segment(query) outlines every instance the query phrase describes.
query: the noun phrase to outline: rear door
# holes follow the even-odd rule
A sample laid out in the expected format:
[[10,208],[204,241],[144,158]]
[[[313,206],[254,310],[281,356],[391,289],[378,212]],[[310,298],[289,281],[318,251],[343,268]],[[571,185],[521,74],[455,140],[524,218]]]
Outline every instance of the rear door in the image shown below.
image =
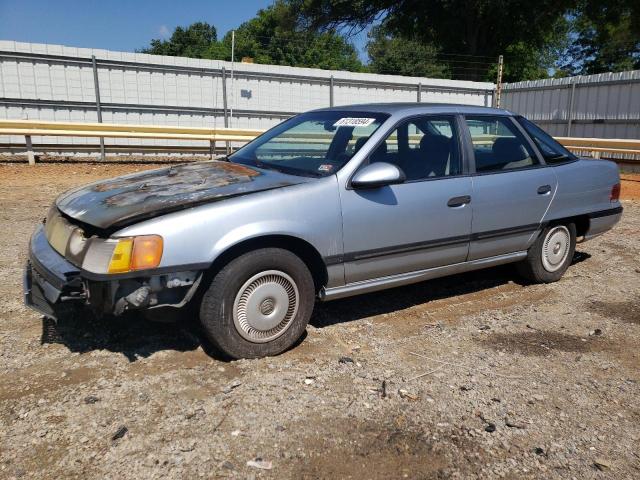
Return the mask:
[[545,165],[537,155],[529,139],[510,116],[490,115],[465,116],[467,139],[473,146],[474,168],[472,202],[472,234],[468,260],[477,259],[526,250],[533,241],[557,188],[557,180],[553,169]]

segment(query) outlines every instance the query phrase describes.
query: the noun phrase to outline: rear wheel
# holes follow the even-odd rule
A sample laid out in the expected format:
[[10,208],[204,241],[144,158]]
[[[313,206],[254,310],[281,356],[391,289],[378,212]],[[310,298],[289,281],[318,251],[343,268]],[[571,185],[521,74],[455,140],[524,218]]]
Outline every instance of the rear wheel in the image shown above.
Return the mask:
[[519,272],[527,279],[537,283],[551,283],[560,279],[571,263],[575,251],[576,239],[576,229],[574,223],[565,225],[553,225],[546,228],[530,248],[526,259],[518,264]]
[[200,310],[200,319],[208,339],[223,352],[234,358],[253,358],[279,354],[291,346],[302,336],[313,310],[315,291],[313,279],[309,270],[301,259],[289,251],[276,248],[268,248],[249,252],[231,261],[215,276],[203,298]]

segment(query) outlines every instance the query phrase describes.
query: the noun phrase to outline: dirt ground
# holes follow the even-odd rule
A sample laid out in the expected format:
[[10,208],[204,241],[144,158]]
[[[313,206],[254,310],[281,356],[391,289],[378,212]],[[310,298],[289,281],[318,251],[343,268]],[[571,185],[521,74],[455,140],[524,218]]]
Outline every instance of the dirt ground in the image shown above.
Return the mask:
[[640,200],[640,174],[621,174],[621,198],[632,200]]
[[560,282],[548,285],[524,285],[509,265],[317,306],[305,338],[297,347],[273,359],[227,362],[202,343],[197,323],[169,324],[151,323],[135,316],[102,322],[87,318],[51,324],[23,306],[21,276],[29,235],[58,193],[77,184],[151,167],[147,165],[37,165],[0,164],[0,403],[0,478],[411,478],[565,478],[569,479],[640,478],[640,204],[625,200],[623,220],[614,231],[579,246],[572,266]]

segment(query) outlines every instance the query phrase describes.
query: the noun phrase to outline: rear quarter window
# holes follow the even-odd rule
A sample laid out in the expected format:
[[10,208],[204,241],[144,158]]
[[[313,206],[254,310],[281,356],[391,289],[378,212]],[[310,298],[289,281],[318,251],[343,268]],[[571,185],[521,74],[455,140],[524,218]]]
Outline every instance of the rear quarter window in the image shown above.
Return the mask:
[[566,163],[574,160],[578,157],[574,155],[541,128],[534,123],[520,116],[516,117],[516,119],[529,135],[540,151],[546,163],[552,165]]

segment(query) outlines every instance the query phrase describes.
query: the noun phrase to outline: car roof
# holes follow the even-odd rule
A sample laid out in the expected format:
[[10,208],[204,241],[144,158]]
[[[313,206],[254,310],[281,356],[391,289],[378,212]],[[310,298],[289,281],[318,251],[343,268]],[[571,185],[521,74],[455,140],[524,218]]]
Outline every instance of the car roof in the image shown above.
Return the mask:
[[473,105],[460,104],[438,103],[399,102],[397,103],[375,103],[348,105],[331,107],[314,110],[315,111],[344,111],[365,112],[394,114],[447,113],[480,114],[515,115],[511,112],[503,109]]

